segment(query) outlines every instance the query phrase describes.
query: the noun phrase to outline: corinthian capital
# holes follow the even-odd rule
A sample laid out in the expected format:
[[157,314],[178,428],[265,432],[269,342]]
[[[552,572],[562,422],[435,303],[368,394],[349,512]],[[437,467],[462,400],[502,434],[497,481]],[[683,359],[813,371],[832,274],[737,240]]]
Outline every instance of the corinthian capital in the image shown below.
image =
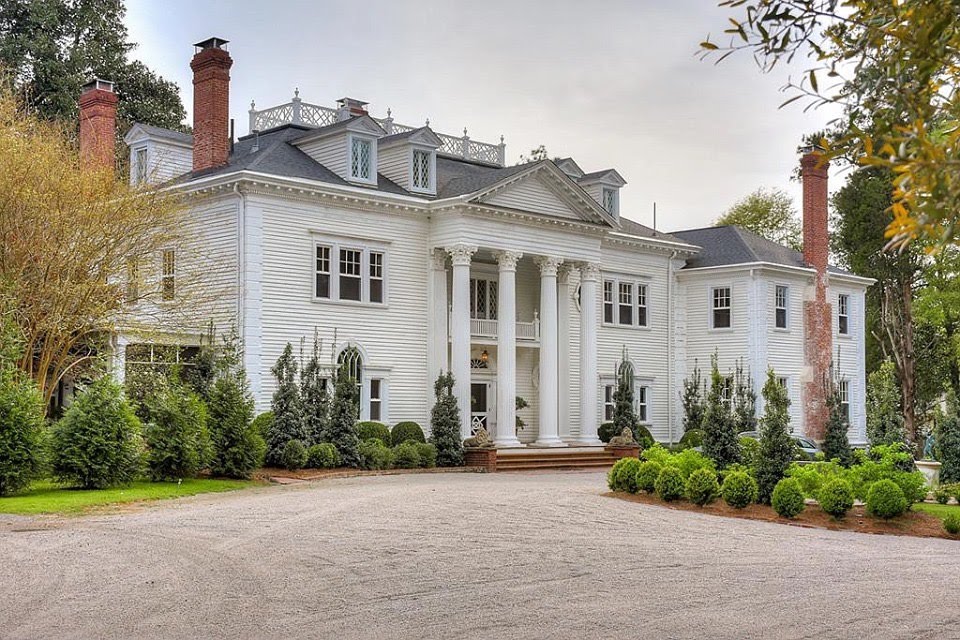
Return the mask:
[[521,252],[505,250],[497,252],[494,254],[498,262],[501,271],[515,271],[518,263],[523,254]]
[[551,256],[541,256],[536,259],[536,264],[538,265],[543,276],[557,276],[559,266],[563,263],[563,259]]
[[452,246],[446,247],[446,251],[450,254],[452,263],[455,266],[470,266],[472,255],[477,251],[477,247],[465,244],[458,244]]
[[600,265],[596,263],[581,263],[580,267],[581,273],[581,280],[600,281]]

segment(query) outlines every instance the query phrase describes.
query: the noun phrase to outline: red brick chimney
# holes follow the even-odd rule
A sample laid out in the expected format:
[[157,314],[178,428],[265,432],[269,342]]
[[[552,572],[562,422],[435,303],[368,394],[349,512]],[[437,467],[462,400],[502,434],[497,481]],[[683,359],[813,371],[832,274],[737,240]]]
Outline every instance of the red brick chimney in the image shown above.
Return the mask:
[[337,110],[338,121],[346,120],[353,117],[367,115],[368,113],[366,106],[368,102],[347,97],[338,100],[338,112]]
[[194,75],[193,171],[200,171],[225,165],[228,161],[229,151],[229,71],[234,61],[223,47],[228,41],[218,38],[211,38],[193,45],[199,49],[193,58],[190,65]]
[[79,103],[79,147],[82,166],[86,168],[114,171],[116,164],[115,153],[117,98],[112,82],[95,78],[82,87]]
[[814,287],[804,298],[805,358],[809,374],[804,376],[802,400],[805,433],[814,439],[822,440],[828,416],[826,400],[826,383],[829,379],[832,355],[832,310],[827,298],[829,282],[828,270],[829,250],[828,211],[828,161],[822,160],[818,151],[811,149],[804,154],[801,160],[801,171],[803,194],[803,254],[805,262],[816,271]]

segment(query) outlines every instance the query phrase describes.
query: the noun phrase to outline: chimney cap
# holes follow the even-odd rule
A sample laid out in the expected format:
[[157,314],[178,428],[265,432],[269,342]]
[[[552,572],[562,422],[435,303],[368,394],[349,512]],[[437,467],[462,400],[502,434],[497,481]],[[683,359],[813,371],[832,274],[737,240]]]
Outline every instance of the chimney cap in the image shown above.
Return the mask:
[[228,44],[228,40],[216,37],[211,37],[192,45],[202,50],[213,48],[223,49],[223,45]]
[[343,97],[337,101],[339,105],[347,107],[363,107],[369,104],[367,101],[346,97]]
[[97,77],[93,77],[84,84],[81,89],[81,93],[86,93],[95,90],[101,90],[113,93],[115,92],[114,88],[115,84],[113,81],[107,80]]

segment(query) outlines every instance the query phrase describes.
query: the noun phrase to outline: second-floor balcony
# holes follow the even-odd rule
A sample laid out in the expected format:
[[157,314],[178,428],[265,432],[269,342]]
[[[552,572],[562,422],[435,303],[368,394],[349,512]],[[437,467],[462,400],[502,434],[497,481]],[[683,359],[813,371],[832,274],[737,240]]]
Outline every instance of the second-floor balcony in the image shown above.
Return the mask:
[[[498,337],[499,320],[486,318],[470,318],[471,338],[480,341],[496,341]],[[535,312],[533,321],[516,321],[516,339],[518,343],[540,343],[540,320]],[[451,316],[450,320],[451,324],[453,320]]]

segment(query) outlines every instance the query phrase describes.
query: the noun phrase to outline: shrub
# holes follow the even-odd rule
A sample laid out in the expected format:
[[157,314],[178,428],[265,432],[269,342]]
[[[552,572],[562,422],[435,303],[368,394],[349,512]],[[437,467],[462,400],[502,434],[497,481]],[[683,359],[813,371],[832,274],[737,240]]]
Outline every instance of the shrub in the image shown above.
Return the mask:
[[716,473],[710,469],[702,468],[691,473],[686,483],[686,495],[689,500],[695,504],[702,506],[709,504],[715,501],[719,494],[720,489],[717,479]]
[[207,409],[198,395],[184,385],[176,382],[161,385],[153,395],[145,400],[146,409],[151,421],[146,425],[147,461],[153,481],[170,480],[194,477],[211,462],[213,452],[207,425]]
[[392,444],[395,446],[407,441],[422,443],[427,442],[423,431],[418,423],[411,421],[404,421],[396,424],[390,433]]
[[77,398],[56,426],[53,435],[53,472],[61,482],[89,489],[128,484],[137,478],[142,469],[143,447],[140,422],[125,399],[120,386],[106,376],[96,381]]
[[827,397],[828,419],[824,432],[824,440],[821,448],[827,460],[837,459],[845,467],[849,466],[853,460],[848,438],[848,424],[840,403],[840,398],[838,385],[830,383],[828,387]]
[[908,502],[901,488],[893,480],[884,479],[873,483],[867,494],[866,504],[868,512],[883,519],[889,519],[903,514],[908,509]]
[[321,443],[309,447],[307,451],[307,466],[310,468],[323,469],[336,468],[339,464],[339,456],[335,447],[329,443]]
[[641,465],[640,459],[629,457],[619,459],[608,473],[608,485],[611,490],[616,491],[624,491],[632,493],[637,493],[636,475]]
[[687,449],[671,455],[667,462],[668,465],[677,467],[681,472],[684,480],[688,479],[691,474],[696,471],[702,469],[707,469],[714,473],[716,472],[713,461],[702,454],[691,449]]
[[365,469],[376,470],[388,469],[392,465],[393,459],[393,452],[379,439],[374,438],[361,442],[358,446],[358,451],[360,459],[360,466]]
[[649,430],[645,425],[638,424],[634,430],[635,438],[641,449],[646,449],[654,446],[656,442]]
[[936,500],[939,504],[946,505],[949,501],[952,496],[952,492],[946,487],[942,486],[935,491],[934,495]]
[[755,469],[760,461],[760,443],[758,439],[751,437],[739,437],[738,441],[740,446],[742,464],[751,469]]
[[255,417],[251,424],[252,428],[265,440],[272,426],[274,419],[274,414],[270,411],[266,411]]
[[603,422],[598,429],[598,438],[604,443],[608,443],[614,435],[618,435],[615,431],[616,427],[613,422]]
[[254,403],[248,389],[246,378],[242,370],[223,370],[218,375],[210,392],[208,408],[209,414],[209,427],[213,450],[211,469],[214,475],[236,478],[249,478],[252,472],[263,463],[266,446],[263,438],[253,423]]
[[824,483],[819,492],[818,497],[818,501],[822,510],[827,513],[836,518],[842,518],[853,507],[854,501],[854,495],[849,483],[841,478],[834,478]]
[[339,369],[335,378],[334,394],[330,409],[329,419],[325,435],[328,439],[337,449],[342,465],[349,467],[356,467],[361,465],[362,453],[358,450],[359,440],[356,428],[358,402],[357,397],[357,381],[352,378],[345,362]]
[[643,461],[637,469],[635,480],[635,484],[637,491],[644,491],[648,493],[653,493],[655,489],[655,483],[658,476],[664,465],[657,461]]
[[436,467],[437,461],[437,449],[433,444],[427,443],[420,442],[415,443],[420,457],[421,467],[426,468],[432,468]]
[[905,431],[903,413],[901,409],[901,393],[896,377],[896,368],[893,362],[887,359],[868,377],[866,399],[866,433],[871,446],[887,445],[905,441]]
[[275,377],[277,385],[271,400],[271,410],[274,415],[265,436],[267,446],[266,463],[271,466],[286,466],[287,461],[285,456],[287,443],[293,440],[299,440],[302,446],[306,438],[303,409],[299,388],[296,382],[298,366],[291,344],[287,343],[271,372]]
[[957,535],[960,531],[960,513],[951,513],[943,518],[943,527],[946,532],[951,535]]
[[718,469],[723,469],[730,465],[740,461],[741,455],[737,434],[737,423],[729,405],[723,398],[724,389],[727,385],[719,372],[716,354],[712,360],[711,384],[703,420],[703,452],[706,456],[714,461]]
[[391,435],[389,427],[382,423],[374,421],[364,421],[357,423],[357,434],[360,441],[376,438],[381,440],[385,445],[391,445]]
[[295,471],[303,468],[307,464],[308,458],[308,450],[300,440],[289,440],[284,447],[282,458],[283,469],[284,468],[290,471]]
[[300,393],[303,415],[303,430],[309,443],[313,445],[330,442],[329,428],[330,410],[330,400],[327,388],[327,382],[320,364],[321,346],[317,332],[315,329],[312,351],[309,357],[303,365],[300,376]]
[[947,414],[937,422],[934,434],[935,440],[934,448],[937,460],[941,461],[940,482],[949,483],[960,481],[960,408],[956,398],[952,394],[947,403]]
[[393,465],[398,468],[409,469],[418,468],[421,464],[421,460],[418,448],[416,442],[409,441],[405,441],[393,448]]
[[760,436],[754,456],[754,464],[758,488],[758,497],[760,502],[767,503],[771,501],[774,488],[785,475],[794,457],[795,451],[795,443],[789,434],[789,410],[790,402],[786,389],[779,383],[772,368],[768,373],[762,392],[765,402],[764,415],[761,421]]
[[[705,407],[705,390],[700,371],[696,359],[693,370],[690,376],[683,381],[681,396],[681,402],[683,409],[683,424],[685,433],[680,442],[682,445],[687,434],[694,430],[699,430],[702,424]],[[700,442],[687,446],[700,446]]]
[[668,502],[676,500],[683,497],[685,488],[684,480],[681,471],[675,467],[667,466],[660,471],[655,482],[655,490],[657,495],[663,500]]
[[448,372],[439,375],[434,387],[436,400],[431,412],[431,431],[430,442],[437,448],[437,465],[443,467],[462,466],[464,462],[463,445],[461,434],[461,417],[456,398],[453,394],[454,378],[452,374]]
[[703,431],[700,429],[693,429],[686,431],[680,439],[678,444],[684,449],[699,447],[702,447],[703,441]]
[[655,461],[665,466],[667,464],[673,459],[673,454],[661,445],[657,444],[642,451],[640,455],[644,459],[650,461]]
[[723,481],[721,488],[721,494],[725,502],[732,507],[739,509],[744,508],[756,501],[758,492],[757,485],[753,478],[747,473],[743,471],[734,471],[727,474]]
[[799,483],[796,479],[790,478],[783,478],[776,485],[772,493],[771,501],[772,507],[780,517],[793,518],[804,510],[805,506],[803,493]]
[[[42,445],[44,417],[43,401],[39,391],[33,381],[12,367],[4,367],[0,362],[0,497],[26,488],[39,474],[42,466]],[[0,339],[5,336],[0,331]]]

